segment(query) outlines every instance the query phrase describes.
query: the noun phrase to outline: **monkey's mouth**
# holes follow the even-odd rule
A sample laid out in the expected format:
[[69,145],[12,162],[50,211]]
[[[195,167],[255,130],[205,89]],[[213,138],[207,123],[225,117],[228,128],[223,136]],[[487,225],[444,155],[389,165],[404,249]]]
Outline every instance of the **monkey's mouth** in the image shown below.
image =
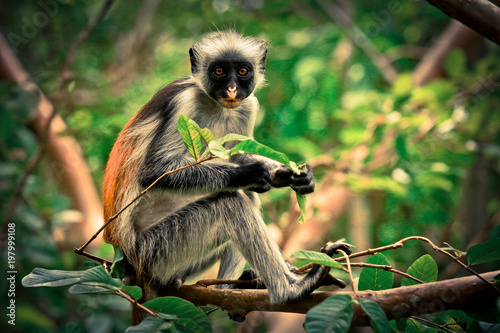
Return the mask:
[[235,108],[240,104],[241,100],[236,99],[222,98],[221,97],[220,102],[225,108]]

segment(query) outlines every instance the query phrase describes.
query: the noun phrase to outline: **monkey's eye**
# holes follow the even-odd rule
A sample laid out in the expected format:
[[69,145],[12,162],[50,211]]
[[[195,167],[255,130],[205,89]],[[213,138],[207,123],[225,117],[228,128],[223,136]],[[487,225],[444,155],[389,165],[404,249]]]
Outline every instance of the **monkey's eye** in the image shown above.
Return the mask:
[[239,68],[238,74],[242,76],[244,76],[248,74],[248,69],[246,67],[243,67]]
[[224,74],[224,72],[222,68],[218,67],[214,69],[214,74],[218,76],[220,76]]

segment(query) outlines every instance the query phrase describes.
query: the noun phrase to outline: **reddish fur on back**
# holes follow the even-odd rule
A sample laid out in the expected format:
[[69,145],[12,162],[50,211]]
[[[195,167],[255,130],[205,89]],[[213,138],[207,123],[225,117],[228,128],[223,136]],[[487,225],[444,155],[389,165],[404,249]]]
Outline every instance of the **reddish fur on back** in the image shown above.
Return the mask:
[[[134,165],[123,166],[134,150],[136,143],[134,139],[127,139],[125,134],[128,128],[138,120],[139,114],[129,121],[120,133],[116,142],[110,154],[104,178],[103,189],[103,197],[104,221],[107,221],[128,203],[123,201],[122,193],[134,180],[131,176],[135,174],[130,169]],[[104,230],[103,236],[105,241],[113,245],[120,245],[118,239],[112,238],[116,233],[116,222],[111,222]]]

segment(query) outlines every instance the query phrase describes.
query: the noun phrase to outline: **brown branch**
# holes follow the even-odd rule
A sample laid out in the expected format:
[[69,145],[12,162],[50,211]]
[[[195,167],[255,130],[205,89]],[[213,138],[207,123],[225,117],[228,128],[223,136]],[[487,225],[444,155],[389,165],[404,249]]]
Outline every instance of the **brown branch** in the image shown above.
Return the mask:
[[352,43],[366,54],[378,68],[381,73],[388,83],[393,83],[398,76],[398,73],[391,63],[391,59],[382,53],[380,53],[365,33],[358,27],[354,25],[348,13],[343,8],[332,1],[322,0],[317,0],[317,2],[332,19],[343,28]]
[[[359,298],[370,299],[377,302],[388,316],[389,320],[408,316],[438,312],[450,309],[461,309],[465,307],[484,305],[488,301],[494,301],[499,295],[491,293],[491,289],[474,276],[403,287],[380,291],[358,291]],[[210,305],[219,307],[231,313],[246,313],[257,310],[262,311],[305,313],[329,297],[336,294],[347,294],[354,296],[352,292],[315,292],[301,301],[284,304],[274,304],[269,301],[268,291],[262,290],[238,290],[205,288],[197,285],[183,285],[179,289],[166,291],[160,296],[177,296],[192,302],[198,306]],[[363,326],[369,324],[369,319],[359,305],[354,305],[354,313],[353,326]],[[493,279],[500,271],[494,271],[481,274],[481,278],[487,280]]]
[[105,1],[99,10],[89,21],[84,29],[80,33],[75,41],[74,41],[69,50],[61,72],[62,81],[60,86],[62,87],[66,85],[73,77],[71,72],[71,68],[74,62],[77,52],[80,47],[97,25],[103,18],[108,11],[112,4],[114,0],[105,0]]
[[500,46],[500,25],[497,23],[500,22],[500,8],[489,1],[485,0],[464,1],[450,0],[426,0],[431,4],[435,6],[449,16],[459,21],[478,32]]
[[[62,80],[55,98],[55,103],[52,105],[32,80],[15,56],[10,47],[1,35],[0,38],[0,44],[3,51],[1,55],[2,65],[13,67],[3,71],[5,76],[15,82],[20,86],[29,91],[38,93],[40,99],[37,112],[40,115],[32,121],[34,129],[38,127],[38,131],[35,130],[39,136],[40,145],[37,151],[29,161],[19,182],[14,190],[13,195],[7,207],[4,219],[4,224],[2,236],[6,234],[5,229],[7,225],[13,221],[16,209],[22,198],[23,190],[29,177],[35,170],[49,149],[49,145],[54,143],[55,138],[51,138],[53,129],[53,123],[56,118],[58,123],[62,122],[58,115],[58,108],[65,88],[70,79],[69,72],[79,48],[108,10],[113,0],[107,0],[98,13],[89,22],[86,27],[80,34],[77,39],[71,46],[63,67],[61,76]],[[46,114],[49,114],[45,120],[42,115],[44,109],[47,109]],[[94,197],[100,205],[98,196],[95,192]],[[36,120],[40,121],[40,126],[35,125]],[[59,129],[59,132],[64,130]]]
[[[381,269],[395,273],[415,281],[421,284],[424,284],[425,282],[406,273],[393,268],[392,266],[363,263],[350,263],[351,267],[366,267],[370,268]],[[342,263],[343,266],[346,266],[347,264]]]
[[483,40],[482,36],[475,31],[468,28],[468,27],[457,21],[451,20],[447,27],[441,34],[437,40],[420,61],[412,73],[412,79],[415,86],[422,86],[435,79],[445,76],[446,74],[444,67],[445,58],[452,49],[461,49],[468,53],[473,49],[480,45]]
[[[395,243],[385,246],[373,249],[368,249],[360,252],[354,253],[349,256],[350,259],[363,256],[370,255],[388,250],[396,249],[402,247],[405,242],[412,240],[417,240],[425,242],[429,244],[434,250],[443,254],[449,257],[453,260],[458,264],[471,273],[475,275],[491,288],[500,293],[500,289],[493,284],[488,282],[484,279],[476,272],[462,262],[461,262],[459,258],[444,250],[443,250],[437,246],[431,241],[428,238],[420,236],[411,236],[403,239]],[[311,263],[301,267],[296,271],[300,272],[311,268],[313,264]],[[345,257],[340,257],[333,259],[339,262],[345,260]]]

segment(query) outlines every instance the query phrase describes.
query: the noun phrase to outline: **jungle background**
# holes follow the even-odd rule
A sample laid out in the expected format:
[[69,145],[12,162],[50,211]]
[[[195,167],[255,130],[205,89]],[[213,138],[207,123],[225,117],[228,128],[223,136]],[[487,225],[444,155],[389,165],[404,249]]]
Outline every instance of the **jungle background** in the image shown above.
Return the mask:
[[[15,223],[16,325],[0,324],[9,332],[123,332],[130,324],[129,303],[115,297],[70,295],[65,288],[23,288],[19,281],[35,267],[71,270],[82,270],[84,259],[74,254],[73,248],[85,242],[102,224],[100,193],[107,157],[122,126],[163,86],[190,73],[188,48],[209,31],[231,29],[270,41],[266,70],[267,85],[256,93],[261,105],[255,139],[299,161],[307,161],[314,169],[318,189],[309,197],[307,222],[300,226],[296,221],[299,213],[288,189],[274,190],[262,195],[264,217],[287,258],[297,249],[317,249],[327,240],[345,239],[359,250],[390,244],[410,235],[422,235],[441,245],[446,242],[460,249],[500,236],[500,89],[500,49],[494,43],[449,17],[425,1],[325,1],[246,0],[124,1],[106,1],[46,0],[38,1],[1,1],[0,30],[20,64],[2,63],[0,90],[0,205],[2,217],[2,271],[8,271],[5,246],[9,223]],[[256,313],[239,326],[220,311],[210,316],[215,332],[300,331],[304,317]],[[386,254],[394,267],[405,267],[430,249],[423,244],[416,242]],[[447,279],[465,274],[446,258],[432,253],[439,266],[439,279]],[[93,253],[112,259],[113,249],[99,238],[92,245]],[[47,120],[54,109],[54,138],[46,135]],[[103,14],[86,37],[81,35],[101,10]],[[0,292],[5,300],[9,286],[3,278]],[[498,263],[480,268],[480,272],[498,269]]]

